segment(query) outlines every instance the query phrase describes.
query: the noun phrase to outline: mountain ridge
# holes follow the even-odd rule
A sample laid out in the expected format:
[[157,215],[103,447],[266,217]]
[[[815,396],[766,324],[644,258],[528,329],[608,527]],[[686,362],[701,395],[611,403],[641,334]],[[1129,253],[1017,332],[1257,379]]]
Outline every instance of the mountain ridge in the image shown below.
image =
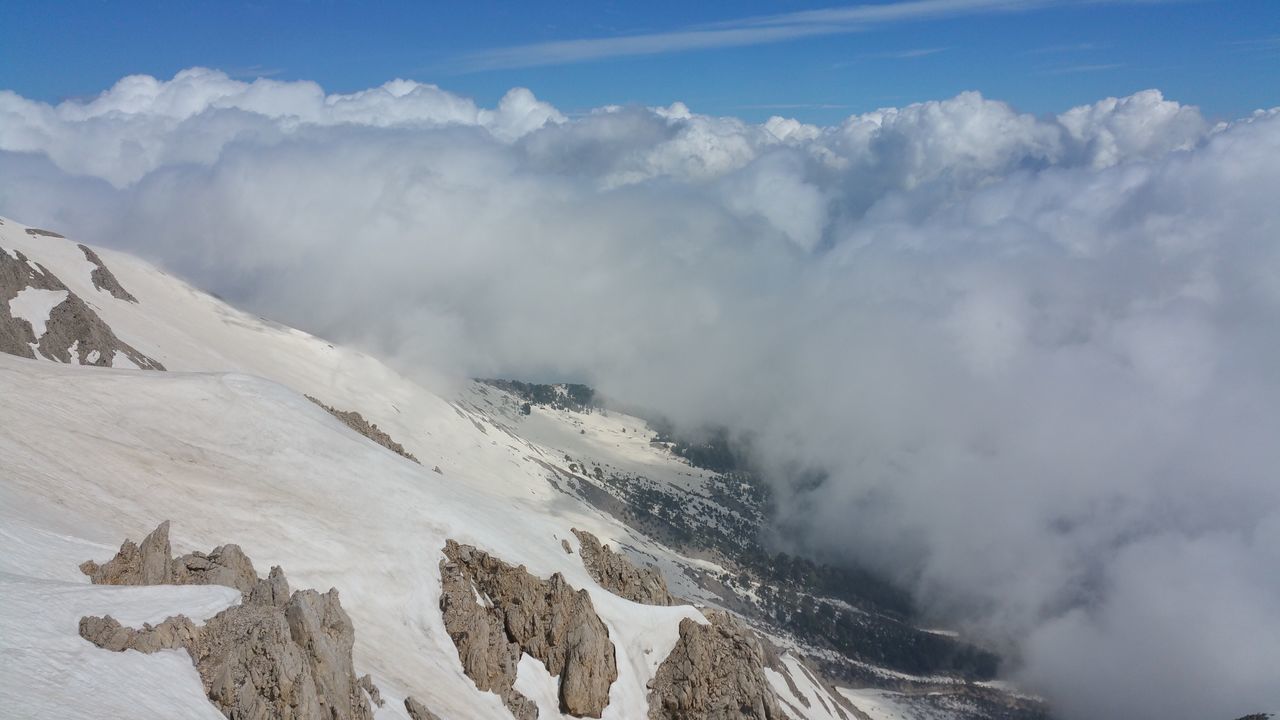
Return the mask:
[[[558,573],[589,593],[617,651],[619,668],[603,717],[636,717],[649,712],[648,686],[681,635],[682,622],[708,622],[693,605],[645,606],[620,598],[601,586],[579,559],[577,528],[628,555],[652,561],[686,601],[718,607],[734,594],[718,578],[732,574],[724,565],[680,550],[629,525],[612,504],[611,485],[646,486],[651,499],[673,488],[729,521],[741,511],[703,492],[724,477],[698,470],[664,448],[644,421],[574,400],[579,407],[523,407],[523,396],[492,385],[470,384],[448,396],[435,393],[368,355],[243,313],[130,256],[84,245],[7,220],[0,227],[0,248],[30,257],[86,302],[113,334],[168,370],[164,374],[77,367],[51,361],[0,356],[0,381],[6,396],[0,444],[12,461],[5,474],[6,505],[25,512],[0,514],[8,545],[40,545],[52,528],[76,528],[73,545],[112,542],[173,517],[181,545],[205,547],[233,536],[254,556],[289,567],[292,579],[307,587],[341,586],[356,628],[354,657],[358,671],[371,673],[389,702],[374,717],[398,717],[410,693],[442,717],[510,717],[496,694],[478,692],[463,673],[437,607],[441,584],[438,553],[448,539],[471,545],[546,578]],[[790,640],[765,627],[764,640],[781,645],[764,671],[787,717],[840,717],[848,698],[813,675],[793,653],[813,649]],[[16,578],[52,576],[67,593],[84,582],[60,567],[73,559],[61,544],[33,553],[13,552],[0,569]],[[420,468],[352,431],[350,424],[305,399],[309,393],[362,418],[423,462]],[[894,679],[899,686],[957,688],[1004,698],[999,691],[956,678],[920,683],[902,677]],[[43,625],[45,635],[17,634],[23,652],[38,653],[67,630]],[[548,679],[522,664],[516,683],[537,703]],[[110,664],[79,647],[60,672]],[[5,681],[0,694],[38,715],[39,706]],[[70,717],[90,716],[82,697],[62,693]],[[23,580],[12,583],[6,593],[46,593]],[[120,675],[121,689],[145,691]],[[73,436],[78,453],[67,457],[65,444]],[[111,290],[106,273],[129,298]],[[942,717],[978,717],[958,711]]]

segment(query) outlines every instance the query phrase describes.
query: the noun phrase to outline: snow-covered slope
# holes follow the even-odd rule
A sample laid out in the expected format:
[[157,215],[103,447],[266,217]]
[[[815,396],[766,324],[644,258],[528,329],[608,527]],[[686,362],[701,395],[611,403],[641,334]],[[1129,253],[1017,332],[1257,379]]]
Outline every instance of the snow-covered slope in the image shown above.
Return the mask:
[[[636,531],[556,483],[597,463],[623,475],[653,477],[701,502],[709,475],[656,447],[644,422],[623,414],[578,414],[535,409],[525,417],[504,393],[479,385],[436,393],[366,354],[243,313],[134,257],[101,249],[93,257],[73,241],[0,218],[0,249],[51,276],[94,311],[118,339],[168,372],[83,366],[0,354],[0,655],[0,717],[216,717],[186,656],[171,650],[152,656],[103,652],[78,638],[75,623],[81,615],[110,613],[127,623],[153,622],[180,611],[200,620],[237,601],[225,587],[92,587],[76,568],[84,559],[106,560],[124,537],[139,539],[161,520],[170,519],[178,553],[235,541],[262,567],[283,565],[294,587],[338,588],[356,629],[355,670],[371,673],[388,701],[377,717],[404,717],[401,699],[410,693],[444,718],[510,718],[498,696],[478,691],[463,670],[439,613],[441,550],[447,538],[470,544],[542,577],[561,572],[572,587],[587,589],[617,651],[619,673],[604,718],[638,718],[646,715],[646,685],[676,642],[682,618],[706,622],[692,606],[653,607],[627,601],[601,588],[561,543],[578,546],[570,528],[584,529],[662,567],[678,596],[714,603],[715,597],[687,579],[689,569],[719,572],[714,562],[686,557]],[[840,699],[785,657],[769,679],[792,717],[840,717]],[[303,395],[368,418],[422,462],[417,465],[362,437]],[[525,656],[516,687],[542,707],[542,718],[556,717],[555,687],[541,664]],[[36,328],[63,299],[22,287],[7,309]],[[94,282],[99,263],[110,271],[127,296]]]

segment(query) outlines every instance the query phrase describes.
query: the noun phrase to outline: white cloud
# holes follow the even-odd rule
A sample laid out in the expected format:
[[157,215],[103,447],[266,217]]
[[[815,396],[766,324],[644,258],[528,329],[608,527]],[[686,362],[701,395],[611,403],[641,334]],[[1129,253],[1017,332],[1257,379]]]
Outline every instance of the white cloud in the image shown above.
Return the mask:
[[1280,567],[1274,553],[1280,518],[1280,409],[1280,204],[1280,113],[1271,110],[1221,126],[1151,90],[1040,118],[975,94],[858,115],[830,128],[775,117],[763,125],[699,114],[687,107],[602,109],[572,120],[520,89],[489,110],[435,87],[401,80],[351,95],[328,95],[312,83],[237,82],[211,70],[191,70],[168,81],[130,77],[91,102],[48,105],[0,93],[0,213],[141,253],[256,311],[396,358],[406,368],[434,366],[463,374],[585,379],[622,400],[652,404],[687,424],[718,421],[753,434],[768,466],[825,468],[830,479],[816,486],[779,486],[783,521],[808,550],[876,565],[913,587],[926,608],[1009,649],[1014,673],[1057,702],[1068,717],[1230,717],[1280,706],[1272,668],[1280,665]]
[[[566,64],[610,58],[652,55],[708,49],[777,43],[811,37],[861,32],[892,23],[917,22],[964,16],[1035,11],[1070,4],[1076,0],[906,0],[897,2],[872,3],[742,18],[660,32],[551,41],[488,49],[458,57],[446,65],[446,69],[463,72]],[[904,58],[920,57],[942,51],[936,47],[884,54],[885,57]],[[1094,4],[1152,4],[1178,0],[1089,0]]]

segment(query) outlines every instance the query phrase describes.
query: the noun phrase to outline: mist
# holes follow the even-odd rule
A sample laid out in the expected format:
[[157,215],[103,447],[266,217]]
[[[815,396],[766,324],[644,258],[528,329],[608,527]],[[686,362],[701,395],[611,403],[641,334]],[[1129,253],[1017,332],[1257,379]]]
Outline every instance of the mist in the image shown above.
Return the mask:
[[1063,718],[1224,718],[1280,707],[1280,108],[1221,123],[1151,90],[1037,117],[976,93],[859,115],[827,128],[776,117],[762,124],[696,114],[678,101],[667,107],[605,107],[574,118],[516,88],[492,110],[433,86],[401,80],[350,95],[328,95],[314,82],[235,81],[218,71],[194,68],[167,80],[130,76],[93,99],[49,105],[0,91],[0,214],[143,256],[250,311],[383,355],[410,374],[586,381],[620,402],[654,408],[688,429],[715,423],[749,435],[770,478],[792,478],[797,467],[823,471],[821,484],[778,482],[779,533],[808,553],[871,566],[910,588],[928,617],[952,624],[1006,653],[1004,675],[1048,699]]

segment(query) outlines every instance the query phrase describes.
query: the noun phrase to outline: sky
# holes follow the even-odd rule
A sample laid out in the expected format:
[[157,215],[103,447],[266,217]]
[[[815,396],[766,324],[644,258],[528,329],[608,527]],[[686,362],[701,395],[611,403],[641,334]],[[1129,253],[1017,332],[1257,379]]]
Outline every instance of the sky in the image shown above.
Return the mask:
[[[424,381],[481,376],[588,382],[623,404],[657,409],[687,431],[721,424],[750,443],[777,492],[779,534],[793,551],[873,567],[911,590],[930,623],[957,628],[1004,653],[1003,675],[1049,700],[1062,718],[1227,718],[1280,709],[1280,444],[1280,102],[1273,3],[1056,3],[1049,0],[930,0],[848,8],[749,7],[732,17],[675,9],[645,17],[561,7],[530,17],[481,9],[475,18],[361,16],[331,5],[271,5],[185,34],[164,9],[64,18],[43,29],[19,16],[0,74],[0,215],[142,256],[251,312],[369,351]],[[827,103],[846,108],[756,108]]]
[[[1055,112],[1104,96],[1123,96],[1152,86],[1215,117],[1235,117],[1272,103],[1280,69],[1280,5],[1270,0],[1088,2],[1080,0],[941,0],[881,5],[909,9],[898,14],[865,12],[876,4],[842,6],[820,1],[695,3],[668,0],[640,3],[578,1],[522,3],[148,2],[113,3],[83,0],[63,3],[17,3],[5,9],[6,41],[0,48],[0,86],[46,102],[92,95],[125,74],[170,77],[183,68],[205,65],[248,80],[256,76],[317,81],[331,92],[349,92],[400,77],[435,84],[490,105],[511,87],[524,86],[569,114],[611,104],[665,105],[677,99],[699,112],[763,120],[774,113],[827,124],[850,114],[977,90],[1033,113]],[[566,43],[592,41],[587,48]]]

